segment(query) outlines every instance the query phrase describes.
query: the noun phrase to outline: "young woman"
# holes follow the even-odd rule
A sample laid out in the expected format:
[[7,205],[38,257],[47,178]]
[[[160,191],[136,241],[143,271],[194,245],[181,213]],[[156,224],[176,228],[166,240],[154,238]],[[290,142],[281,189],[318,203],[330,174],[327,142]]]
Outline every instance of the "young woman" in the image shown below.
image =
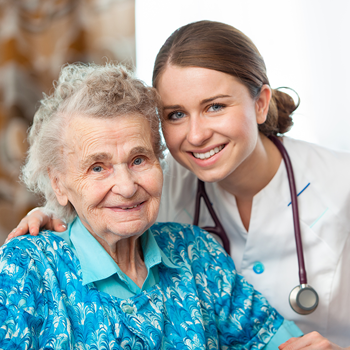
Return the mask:
[[[199,217],[195,217],[196,198],[199,179],[205,182],[205,188],[211,205],[228,237],[229,242],[226,246],[235,261],[237,270],[258,290],[264,294],[272,305],[286,318],[294,321],[305,333],[318,330],[284,345],[284,349],[336,349],[350,344],[350,284],[346,270],[350,263],[350,185],[347,178],[350,171],[350,154],[332,151],[311,144],[282,136],[292,125],[291,114],[296,108],[292,98],[283,92],[270,88],[263,59],[250,39],[233,27],[218,22],[200,21],[180,28],[169,37],[157,56],[154,69],[153,82],[163,101],[162,122],[164,136],[170,152],[158,221],[194,222],[200,226],[213,226],[213,218],[202,204]],[[308,283],[318,292],[318,306],[314,312],[306,315],[297,314],[289,305],[289,293],[299,284],[298,267],[289,181],[285,163],[277,146],[269,139],[270,135],[278,136],[288,153],[293,167],[299,207],[299,219]],[[36,235],[40,226],[47,225],[58,230],[64,229],[57,220],[53,220],[38,210],[24,218],[9,238],[28,231]]]

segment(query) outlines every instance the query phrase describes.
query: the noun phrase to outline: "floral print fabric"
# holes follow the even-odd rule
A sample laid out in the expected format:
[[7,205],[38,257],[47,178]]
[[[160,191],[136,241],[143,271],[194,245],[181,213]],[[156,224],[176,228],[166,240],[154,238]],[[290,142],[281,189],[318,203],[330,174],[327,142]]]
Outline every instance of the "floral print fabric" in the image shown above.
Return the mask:
[[178,268],[169,268],[163,264],[159,265],[160,283],[130,299],[123,300],[98,291],[93,283],[83,286],[79,261],[65,242],[50,232],[42,232],[38,237],[24,236],[12,240],[0,249],[0,349],[7,349],[192,349],[261,349],[268,343],[284,320],[252,286],[237,274],[232,260],[208,233],[194,226],[171,223],[156,223],[151,228],[159,247]]

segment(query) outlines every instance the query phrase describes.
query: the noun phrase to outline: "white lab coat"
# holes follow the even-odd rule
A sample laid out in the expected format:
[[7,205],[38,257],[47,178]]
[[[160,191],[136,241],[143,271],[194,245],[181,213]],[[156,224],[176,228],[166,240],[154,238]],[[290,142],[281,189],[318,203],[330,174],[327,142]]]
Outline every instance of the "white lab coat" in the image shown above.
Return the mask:
[[[337,344],[343,346],[350,346],[350,186],[350,153],[333,151],[308,143],[284,137],[283,142],[290,156],[294,171],[297,193],[310,184],[298,197],[300,221],[308,282],[319,294],[319,306],[311,315],[299,315],[292,310],[289,304],[289,293],[299,283],[298,268],[293,225],[290,191],[285,166],[283,161],[271,182],[254,197],[253,201],[249,233],[247,233],[241,221],[234,196],[223,190],[215,183],[205,183],[206,190],[216,212],[230,239],[231,254],[238,270],[286,319],[292,320],[306,333],[315,330]],[[165,171],[163,193],[158,221],[171,221],[192,224],[195,207],[195,197],[197,189],[197,177],[177,163],[170,155],[167,160],[169,168]],[[202,201],[199,226],[213,226],[213,222]],[[259,274],[253,271],[258,262],[265,270]]]

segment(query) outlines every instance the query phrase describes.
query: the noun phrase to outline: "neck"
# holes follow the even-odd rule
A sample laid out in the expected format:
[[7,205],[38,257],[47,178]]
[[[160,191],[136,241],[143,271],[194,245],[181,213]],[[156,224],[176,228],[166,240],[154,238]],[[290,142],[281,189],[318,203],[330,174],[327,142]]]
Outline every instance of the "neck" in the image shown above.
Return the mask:
[[276,146],[265,136],[259,132],[259,135],[256,146],[251,155],[231,174],[226,178],[219,182],[219,186],[228,192],[235,196],[238,208],[243,224],[248,232],[250,219],[253,197],[265,187],[266,187],[276,173],[280,165],[282,158],[280,153]]
[[122,239],[117,242],[112,246],[108,245],[106,241],[97,236],[98,235],[94,236],[104,248],[117,264],[120,269],[132,280],[141,288],[144,282],[147,277],[148,271],[143,259],[143,254],[140,240],[140,236],[135,236],[127,238]]
[[259,135],[256,146],[251,155],[231,174],[226,178],[218,183],[224,189],[238,198],[247,199],[252,198],[270,182],[276,173],[280,165],[282,158],[277,148],[267,137],[260,133]]

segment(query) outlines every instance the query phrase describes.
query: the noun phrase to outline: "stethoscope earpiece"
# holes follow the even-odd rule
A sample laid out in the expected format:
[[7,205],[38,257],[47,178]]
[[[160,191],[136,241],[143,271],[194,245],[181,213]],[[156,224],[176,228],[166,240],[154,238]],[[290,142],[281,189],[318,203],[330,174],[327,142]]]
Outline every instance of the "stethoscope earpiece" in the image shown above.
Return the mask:
[[310,286],[305,284],[297,285],[290,293],[289,298],[290,305],[293,310],[299,314],[306,315],[311,313],[317,308],[319,300],[317,292]]

